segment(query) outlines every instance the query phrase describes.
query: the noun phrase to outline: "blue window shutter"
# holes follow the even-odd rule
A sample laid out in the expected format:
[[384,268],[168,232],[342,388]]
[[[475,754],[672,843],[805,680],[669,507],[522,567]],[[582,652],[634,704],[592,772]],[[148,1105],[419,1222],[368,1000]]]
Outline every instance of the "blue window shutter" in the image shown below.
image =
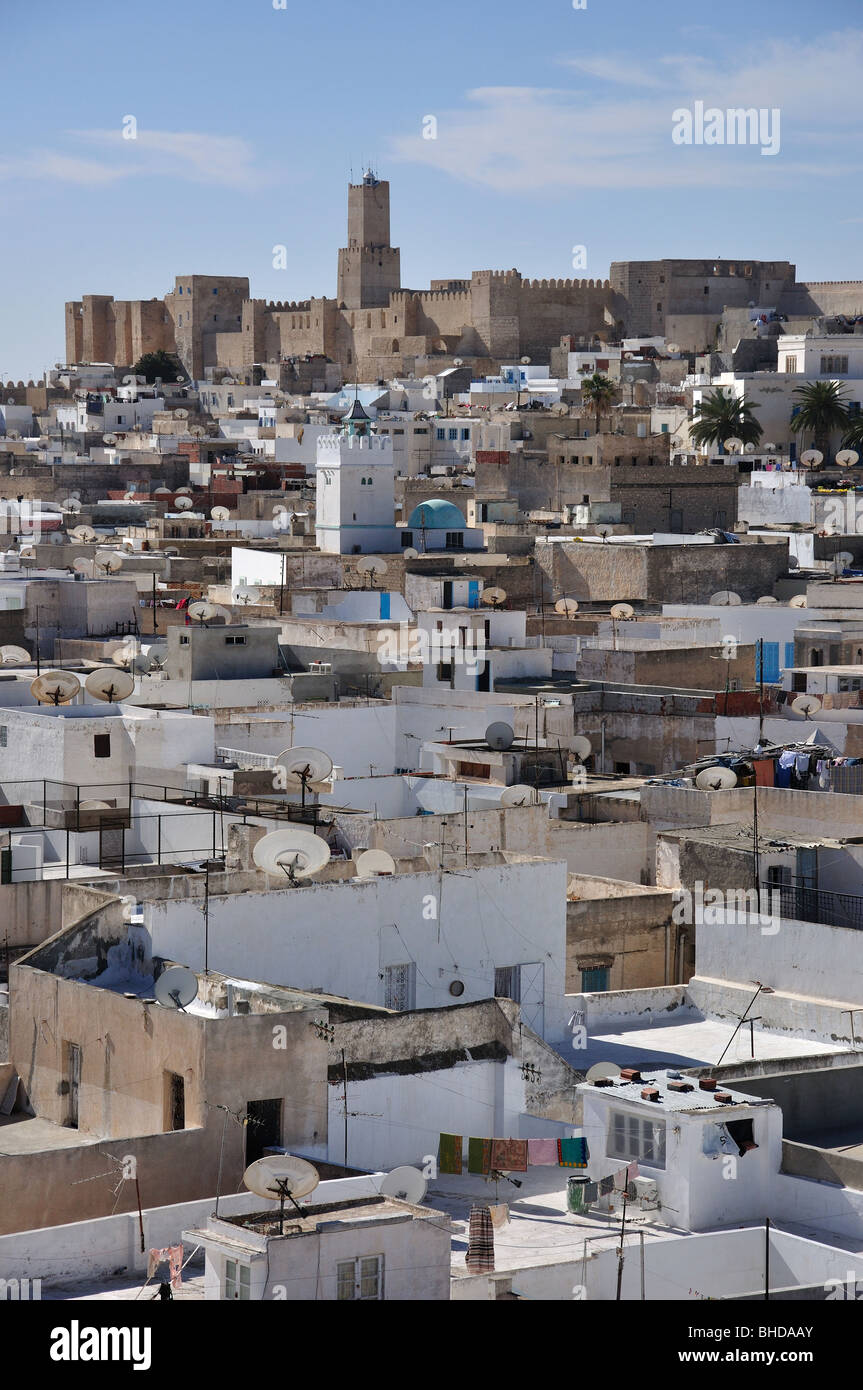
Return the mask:
[[380,597],[380,618],[387,621],[390,617],[391,601],[391,595],[387,592],[381,592]]
[[474,609],[479,606],[479,582],[476,580],[469,580],[469,600],[468,604],[469,608]]
[[793,667],[795,662],[794,647],[794,641],[786,641],[785,646],[785,659],[784,663],[786,667]]

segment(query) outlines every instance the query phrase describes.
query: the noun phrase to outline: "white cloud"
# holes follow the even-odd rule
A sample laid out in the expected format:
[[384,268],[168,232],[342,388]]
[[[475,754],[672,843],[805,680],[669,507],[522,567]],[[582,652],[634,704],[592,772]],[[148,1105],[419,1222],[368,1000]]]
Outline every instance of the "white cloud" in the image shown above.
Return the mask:
[[87,185],[104,185],[129,177],[179,178],[192,182],[240,189],[256,187],[259,180],[252,147],[240,137],[212,135],[198,132],[155,131],[139,127],[135,139],[125,139],[121,130],[73,130],[65,132],[65,137],[76,146],[99,146],[106,152],[101,159],[52,149],[37,149],[11,160],[0,161],[0,178],[38,179]]

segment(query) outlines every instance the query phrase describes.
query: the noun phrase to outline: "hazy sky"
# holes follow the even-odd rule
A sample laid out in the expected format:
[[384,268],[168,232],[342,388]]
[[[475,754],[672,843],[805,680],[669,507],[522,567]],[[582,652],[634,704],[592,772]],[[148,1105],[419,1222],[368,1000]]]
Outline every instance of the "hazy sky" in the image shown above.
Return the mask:
[[[689,0],[588,0],[580,10],[569,0],[424,0],[317,0],[171,0],[131,5],[112,0],[2,0],[3,80],[0,84],[0,376],[28,379],[64,357],[63,303],[89,292],[123,299],[162,296],[178,274],[246,274],[254,297],[289,299],[336,293],[336,250],[345,242],[346,184],[369,160],[391,184],[393,243],[401,247],[403,284],[420,289],[433,277],[465,277],[474,269],[516,267],[528,277],[607,276],[610,260],[692,256],[792,260],[801,279],[863,279],[861,165],[863,10],[860,0],[733,0],[697,7]],[[672,141],[672,113],[700,101],[708,107],[780,108],[780,151],[764,156],[759,146],[679,145]],[[287,246],[287,270],[273,269],[273,247]],[[573,247],[586,247],[587,267],[573,269]],[[122,137],[127,117],[137,121],[137,139]]]

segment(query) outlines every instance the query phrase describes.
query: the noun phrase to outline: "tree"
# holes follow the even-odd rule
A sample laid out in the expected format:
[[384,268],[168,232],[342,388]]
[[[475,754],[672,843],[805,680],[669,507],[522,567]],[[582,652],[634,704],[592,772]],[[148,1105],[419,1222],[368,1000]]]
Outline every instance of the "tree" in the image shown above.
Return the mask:
[[863,415],[858,415],[853,418],[849,417],[850,421],[842,439],[842,447],[854,449],[863,454]]
[[791,430],[796,434],[802,432],[810,435],[814,446],[828,458],[830,450],[830,438],[836,430],[847,429],[849,418],[847,406],[842,386],[837,381],[815,381],[798,388],[793,393],[799,403],[791,417]]
[[175,381],[178,376],[186,376],[176,355],[160,350],[143,354],[133,367],[134,374],[144,376],[150,385],[158,378],[166,383]]
[[722,390],[717,388],[703,398],[698,415],[693,414],[689,429],[690,439],[698,448],[710,444],[723,444],[726,439],[738,438],[744,443],[758,443],[763,433],[762,427],[755,418],[753,411],[759,407],[734,396],[729,396]]
[[595,433],[599,435],[601,416],[609,414],[618,394],[616,385],[611,379],[599,373],[595,373],[583,380],[581,388],[582,402],[593,409],[595,421]]

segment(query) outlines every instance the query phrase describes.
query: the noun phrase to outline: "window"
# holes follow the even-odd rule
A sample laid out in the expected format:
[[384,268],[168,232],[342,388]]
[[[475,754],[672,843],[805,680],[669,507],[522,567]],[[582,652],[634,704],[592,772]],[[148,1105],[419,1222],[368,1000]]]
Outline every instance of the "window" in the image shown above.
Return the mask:
[[786,373],[792,374],[797,372],[797,357],[794,353],[786,356],[785,361],[785,369]]
[[470,441],[470,430],[467,428],[463,428],[461,432],[461,437],[462,441]]
[[250,1299],[250,1266],[241,1264],[236,1261],[228,1259],[225,1263],[224,1296],[226,1300],[242,1300],[246,1301]]
[[383,1297],[383,1273],[384,1259],[383,1255],[363,1257],[349,1261],[342,1261],[337,1264],[337,1301],[351,1300],[380,1301]]
[[184,1079],[181,1075],[171,1072],[165,1072],[165,1123],[164,1127],[166,1131],[176,1131],[185,1129],[185,1104]]
[[450,441],[454,441],[458,439],[458,428],[450,428],[448,431],[448,438]]
[[611,1115],[607,1152],[610,1157],[639,1161],[653,1167],[665,1168],[666,1126],[664,1120],[656,1120],[620,1111],[613,1111]]
[[401,535],[401,542],[402,548],[411,547],[413,546],[413,535],[412,531],[402,530]]
[[446,532],[446,548],[463,548],[463,532]]
[[848,356],[821,356],[820,374],[833,373],[843,375],[847,375],[848,371]]
[[189,636],[185,634],[181,634],[179,638],[179,645],[189,645]]
[[246,635],[230,635],[225,637],[225,645],[235,646],[246,645]]
[[99,758],[105,758],[110,757],[111,753],[110,744],[110,734],[96,734],[94,737],[94,757]]
[[598,967],[581,970],[581,992],[607,992],[609,985],[609,967]]
[[384,970],[384,1001],[385,1007],[399,1012],[409,1010],[415,1007],[415,965],[411,963],[386,966]]
[[82,1054],[80,1045],[69,1042],[65,1043],[66,1059],[67,1110],[65,1123],[67,1127],[78,1129],[79,1121],[79,1093],[81,1080],[82,1062]]
[[218,294],[218,289],[214,287],[212,290],[212,293],[214,296]]
[[445,440],[446,432],[444,428],[438,428],[436,431],[436,438],[441,441]]
[[7,748],[8,726],[0,726],[0,748]]
[[439,682],[452,682],[453,678],[453,662],[438,662],[436,670],[436,677]]
[[508,998],[516,1002],[520,1002],[521,988],[521,969],[519,965],[504,967],[496,967],[494,978],[494,997]]

